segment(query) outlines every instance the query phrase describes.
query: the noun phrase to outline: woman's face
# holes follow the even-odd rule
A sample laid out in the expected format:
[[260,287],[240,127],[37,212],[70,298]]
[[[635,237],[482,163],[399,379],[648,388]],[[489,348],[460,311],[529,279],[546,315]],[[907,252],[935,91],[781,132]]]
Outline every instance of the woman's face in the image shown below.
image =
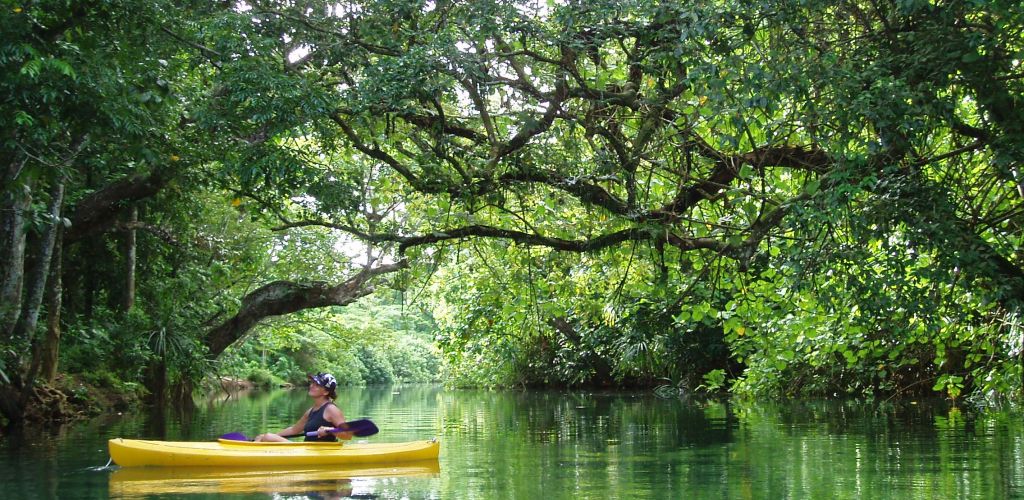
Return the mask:
[[308,394],[313,397],[325,396],[329,394],[328,390],[315,382],[310,381],[309,385]]

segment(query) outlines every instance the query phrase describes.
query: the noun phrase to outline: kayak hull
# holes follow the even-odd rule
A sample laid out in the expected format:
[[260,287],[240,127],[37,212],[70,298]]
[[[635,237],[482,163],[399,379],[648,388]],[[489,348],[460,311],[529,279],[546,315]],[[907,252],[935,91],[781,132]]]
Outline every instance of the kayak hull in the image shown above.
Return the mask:
[[185,442],[138,440],[115,438],[108,441],[108,446],[111,457],[116,464],[123,467],[161,466],[246,467],[260,466],[335,465],[391,464],[437,460],[441,443],[435,440],[394,443],[351,444],[332,442],[314,442],[260,443],[244,441],[220,440],[213,442]]

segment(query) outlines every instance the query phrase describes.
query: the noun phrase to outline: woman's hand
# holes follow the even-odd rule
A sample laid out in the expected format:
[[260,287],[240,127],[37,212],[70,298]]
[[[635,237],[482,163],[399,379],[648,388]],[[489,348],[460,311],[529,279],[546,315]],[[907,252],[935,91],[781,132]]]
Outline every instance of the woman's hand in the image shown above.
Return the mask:
[[278,434],[270,433],[265,433],[257,436],[254,440],[256,442],[278,442],[287,441],[287,439]]
[[317,437],[323,437],[329,434],[333,434],[337,438],[344,440],[349,440],[353,438],[353,433],[345,431],[336,431],[332,432],[334,427],[325,426],[321,426],[317,431]]

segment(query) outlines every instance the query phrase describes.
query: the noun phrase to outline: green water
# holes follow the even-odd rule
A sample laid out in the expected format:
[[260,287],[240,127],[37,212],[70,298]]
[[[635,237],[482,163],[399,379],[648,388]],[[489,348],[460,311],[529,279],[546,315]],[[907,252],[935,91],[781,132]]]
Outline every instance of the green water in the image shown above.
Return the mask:
[[231,480],[192,470],[144,471],[146,481],[135,481],[138,470],[107,468],[106,439],[117,437],[205,441],[225,432],[275,430],[291,423],[310,403],[304,391],[276,391],[205,403],[191,413],[172,411],[164,415],[114,415],[18,440],[0,440],[0,498],[170,498],[522,498],[551,500],[573,498],[1024,498],[1024,421],[1018,409],[990,409],[981,413],[935,404],[905,402],[886,405],[846,402],[797,402],[782,404],[700,403],[663,399],[644,393],[448,391],[431,385],[348,389],[339,393],[339,404],[349,418],[370,417],[382,430],[371,442],[396,442],[440,437],[442,445],[438,468],[343,472],[334,470],[268,476],[264,471],[230,473]]

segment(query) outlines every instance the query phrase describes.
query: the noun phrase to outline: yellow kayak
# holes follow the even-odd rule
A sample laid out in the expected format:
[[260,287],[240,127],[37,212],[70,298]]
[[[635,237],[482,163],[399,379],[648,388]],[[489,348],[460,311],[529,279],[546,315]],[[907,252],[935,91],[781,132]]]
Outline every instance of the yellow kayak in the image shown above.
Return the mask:
[[300,442],[270,443],[227,440],[221,439],[215,442],[183,442],[140,440],[117,438],[108,441],[110,455],[114,462],[123,467],[150,466],[230,466],[253,467],[316,465],[372,464],[391,464],[438,459],[440,446],[438,439],[400,443],[362,443],[348,444],[336,442]]
[[109,492],[111,498],[149,497],[155,495],[207,494],[220,493],[264,493],[273,494],[323,492],[327,493],[342,492],[352,487],[351,478],[394,477],[437,477],[440,468],[436,459],[423,462],[407,462],[389,465],[353,465],[249,468],[231,467],[220,467],[209,469],[193,467],[145,467],[123,468],[114,471],[109,477]]

